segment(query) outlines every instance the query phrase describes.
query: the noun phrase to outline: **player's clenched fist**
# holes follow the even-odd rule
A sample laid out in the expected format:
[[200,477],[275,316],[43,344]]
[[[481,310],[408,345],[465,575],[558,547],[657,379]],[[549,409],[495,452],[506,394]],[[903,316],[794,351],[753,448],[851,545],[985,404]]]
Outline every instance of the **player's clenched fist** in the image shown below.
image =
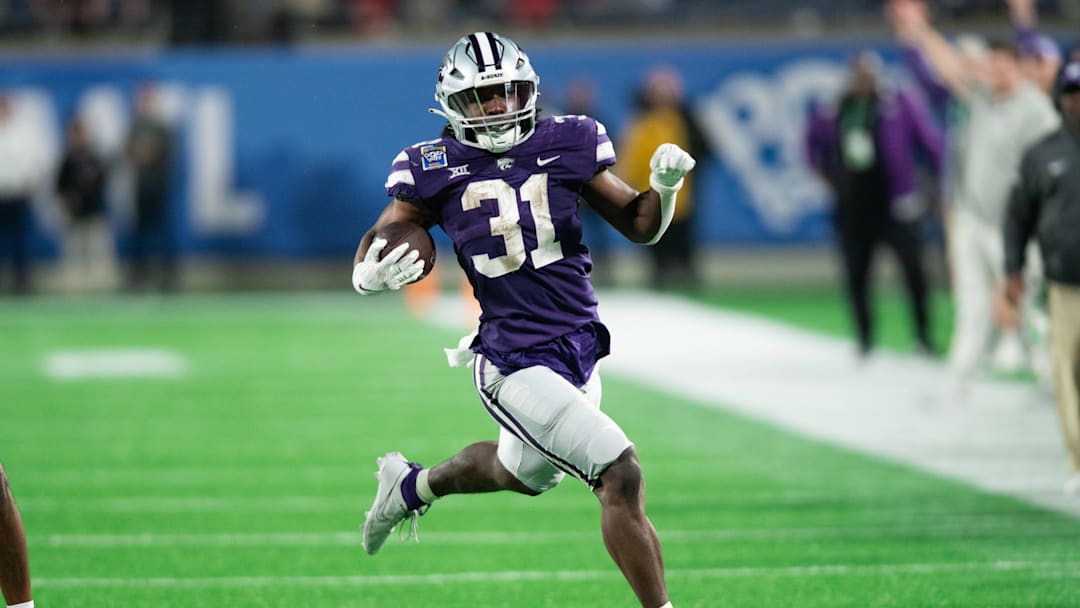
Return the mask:
[[652,245],[658,242],[670,225],[673,218],[676,202],[676,195],[683,185],[683,179],[686,173],[693,169],[696,163],[692,156],[675,144],[669,143],[664,143],[657,148],[650,161],[650,186],[659,196],[660,218],[659,229],[645,245]]
[[416,250],[408,251],[409,243],[403,243],[380,258],[380,254],[387,245],[387,239],[377,238],[372,241],[362,261],[355,265],[352,277],[353,286],[361,295],[388,289],[396,290],[416,280],[423,274],[424,262],[418,259],[420,253]]
[[650,162],[650,167],[652,171],[650,178],[650,184],[654,189],[659,190],[658,186],[671,189],[681,189],[683,176],[695,167],[696,161],[691,155],[673,143],[664,143],[658,147],[654,153]]

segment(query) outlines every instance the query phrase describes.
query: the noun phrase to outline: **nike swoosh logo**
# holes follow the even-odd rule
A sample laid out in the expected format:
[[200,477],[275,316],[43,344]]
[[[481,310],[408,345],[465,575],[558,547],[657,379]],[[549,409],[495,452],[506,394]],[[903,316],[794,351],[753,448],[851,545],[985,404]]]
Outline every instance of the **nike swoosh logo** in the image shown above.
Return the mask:
[[561,157],[561,155],[557,155],[550,158],[542,159],[538,157],[536,162],[537,166],[542,167],[552,162],[553,162]]

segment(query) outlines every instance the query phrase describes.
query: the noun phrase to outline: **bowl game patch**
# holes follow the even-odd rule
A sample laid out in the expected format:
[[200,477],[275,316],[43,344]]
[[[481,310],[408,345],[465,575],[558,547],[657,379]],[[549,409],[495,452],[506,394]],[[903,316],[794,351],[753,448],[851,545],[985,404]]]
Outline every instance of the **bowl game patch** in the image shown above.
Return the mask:
[[424,171],[446,168],[447,166],[446,147],[443,145],[426,145],[421,148],[420,153],[422,161],[422,167]]

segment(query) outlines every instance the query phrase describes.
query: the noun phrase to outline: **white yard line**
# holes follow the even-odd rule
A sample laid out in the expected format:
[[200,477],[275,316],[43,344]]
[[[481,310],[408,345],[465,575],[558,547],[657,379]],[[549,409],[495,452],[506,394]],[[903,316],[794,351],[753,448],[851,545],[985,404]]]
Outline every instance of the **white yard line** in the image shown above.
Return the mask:
[[[746,543],[756,541],[774,543],[792,539],[828,541],[906,538],[917,535],[957,539],[997,535],[1004,529],[1021,533],[1028,537],[1058,537],[1061,532],[1060,526],[1052,522],[1017,522],[1014,517],[1001,517],[937,522],[930,524],[897,524],[868,526],[846,525],[807,527],[747,527],[702,529],[660,530],[659,534],[663,543],[682,544],[714,544],[726,542]],[[135,533],[101,534],[57,534],[39,535],[29,539],[32,547],[70,550],[135,547],[149,548],[204,547],[235,548],[266,547],[360,547],[360,532],[231,533]],[[423,544],[444,545],[490,545],[595,544],[601,538],[599,529],[532,532],[482,531],[456,532],[422,532],[419,539]]]
[[185,375],[188,370],[188,361],[183,355],[166,349],[129,347],[123,348],[68,350],[61,350],[48,353],[42,361],[42,368],[45,374],[56,380],[78,380],[91,378],[178,377]]
[[853,344],[748,315],[728,312],[671,297],[640,293],[606,293],[601,296],[600,315],[613,334],[613,355],[602,364],[605,373],[615,374],[719,408],[727,408],[801,434],[880,456],[1076,516],[1080,514],[1080,498],[1064,496],[1062,489],[1067,472],[1066,459],[1051,397],[1032,385],[986,380],[976,381],[966,404],[941,399],[946,382],[943,363],[882,352],[862,366],[855,361]]
[[[202,514],[209,513],[226,515],[239,513],[290,514],[328,514],[357,513],[359,507],[354,496],[324,497],[275,495],[258,497],[244,496],[122,496],[106,498],[36,496],[19,499],[20,507],[40,513],[172,514]],[[579,512],[596,508],[595,502],[582,501],[582,493],[575,491],[562,491],[545,496],[543,501],[528,500],[516,495],[500,496],[499,500],[507,501],[515,511],[541,511],[564,510]],[[771,505],[802,504],[809,500],[828,498],[823,492],[791,491],[763,491],[740,493],[740,501],[767,501]],[[469,512],[474,511],[491,511],[491,501],[441,501],[439,511]],[[943,501],[925,500],[921,505],[921,514],[960,521],[954,514],[954,506]],[[700,492],[665,492],[665,499],[673,503],[691,503],[700,497]],[[845,491],[845,497],[856,499],[876,496],[873,490],[860,491]],[[894,513],[899,523],[906,523],[910,516],[902,510]],[[885,516],[887,507],[877,507],[878,518]]]
[[[296,576],[176,577],[133,578],[51,577],[35,579],[34,588],[214,588],[351,587],[539,582],[553,581],[566,582],[622,579],[621,574],[613,568],[608,570],[556,570],[490,571],[411,575]],[[809,566],[747,567],[693,569],[668,569],[665,573],[669,579],[688,579],[697,580],[747,578],[807,578],[845,576],[935,575],[951,573],[1024,572],[1034,576],[1071,579],[1080,577],[1080,562],[987,561],[985,562],[878,564],[873,565],[841,564]]]

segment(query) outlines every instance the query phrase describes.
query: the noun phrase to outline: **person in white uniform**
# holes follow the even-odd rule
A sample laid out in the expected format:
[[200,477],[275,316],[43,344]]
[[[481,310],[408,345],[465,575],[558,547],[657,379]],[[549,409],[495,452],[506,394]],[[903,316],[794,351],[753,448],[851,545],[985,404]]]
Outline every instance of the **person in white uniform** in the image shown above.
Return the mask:
[[1050,99],[1024,78],[1021,70],[1018,50],[1013,43],[999,40],[990,42],[984,71],[971,71],[961,53],[932,27],[921,2],[897,2],[894,13],[910,39],[922,52],[943,83],[967,109],[968,121],[960,147],[964,152],[957,161],[956,187],[948,220],[947,238],[955,309],[955,320],[948,361],[950,373],[950,397],[964,397],[969,382],[994,340],[1021,342],[1016,328],[996,329],[994,303],[1004,279],[1002,268],[1004,256],[1001,233],[1004,215],[1011,189],[1017,180],[1021,158],[1028,148],[1058,127],[1060,119]]

